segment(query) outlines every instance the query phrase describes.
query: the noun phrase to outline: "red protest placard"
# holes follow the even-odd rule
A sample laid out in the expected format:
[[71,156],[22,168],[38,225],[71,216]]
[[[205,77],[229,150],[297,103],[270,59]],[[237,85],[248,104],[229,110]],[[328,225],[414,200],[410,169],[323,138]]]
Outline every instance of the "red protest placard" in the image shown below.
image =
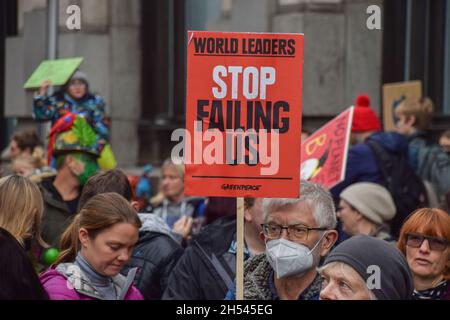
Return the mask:
[[307,139],[302,145],[301,179],[307,180],[321,184],[329,189],[345,179],[345,172],[347,155],[350,139],[350,133],[353,115],[353,107],[351,107],[326,124]]
[[185,193],[191,195],[238,197],[299,197],[301,112],[303,49],[303,34],[237,33],[205,32],[189,31],[188,36],[187,98],[186,133],[183,152],[186,165],[185,182]]

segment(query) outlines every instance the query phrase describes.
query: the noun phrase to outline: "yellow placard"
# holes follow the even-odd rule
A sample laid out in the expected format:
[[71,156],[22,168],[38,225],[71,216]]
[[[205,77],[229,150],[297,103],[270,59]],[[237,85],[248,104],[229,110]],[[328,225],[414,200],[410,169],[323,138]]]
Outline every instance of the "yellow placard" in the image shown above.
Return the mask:
[[405,98],[422,98],[422,83],[419,79],[415,81],[412,81],[395,83],[391,83],[383,85],[383,117],[384,127],[385,131],[390,131],[394,130],[395,126],[395,120],[394,113],[395,107],[399,105]]

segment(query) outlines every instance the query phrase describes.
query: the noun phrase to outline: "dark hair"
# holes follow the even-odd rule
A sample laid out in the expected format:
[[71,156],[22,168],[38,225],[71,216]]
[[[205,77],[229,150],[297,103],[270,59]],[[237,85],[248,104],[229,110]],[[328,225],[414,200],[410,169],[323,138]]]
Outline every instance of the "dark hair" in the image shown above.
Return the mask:
[[27,149],[29,149],[31,154],[32,152],[33,154],[34,149],[39,146],[43,146],[37,134],[34,130],[24,130],[22,131],[17,132],[12,136],[12,140],[16,141],[18,148],[23,151]]
[[0,227],[0,281],[1,285],[0,296],[0,300],[47,300],[49,299],[48,295],[40,282],[36,272],[26,252],[16,239],[7,231]]
[[113,192],[117,193],[126,199],[126,200],[131,201],[133,195],[131,186],[129,181],[127,177],[121,170],[117,169],[114,169],[106,171],[97,173],[97,174],[89,178],[87,182],[84,186],[80,198],[78,206],[78,211],[80,211],[84,206],[89,199],[98,194]]

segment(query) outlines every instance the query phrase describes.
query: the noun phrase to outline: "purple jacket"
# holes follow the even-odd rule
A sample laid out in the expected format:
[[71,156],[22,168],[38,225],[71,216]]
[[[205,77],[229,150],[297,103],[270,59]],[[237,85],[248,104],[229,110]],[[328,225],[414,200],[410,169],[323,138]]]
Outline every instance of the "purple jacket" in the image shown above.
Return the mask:
[[[90,280],[83,274],[78,266],[72,263],[63,263],[46,271],[40,276],[40,280],[44,288],[48,293],[50,300],[103,300],[103,299],[94,287],[90,284]],[[133,286],[130,280],[134,279],[134,274],[131,270],[129,273],[129,277],[125,277],[120,274],[112,278],[118,292],[121,292],[119,300],[143,300],[143,297],[139,290]]]

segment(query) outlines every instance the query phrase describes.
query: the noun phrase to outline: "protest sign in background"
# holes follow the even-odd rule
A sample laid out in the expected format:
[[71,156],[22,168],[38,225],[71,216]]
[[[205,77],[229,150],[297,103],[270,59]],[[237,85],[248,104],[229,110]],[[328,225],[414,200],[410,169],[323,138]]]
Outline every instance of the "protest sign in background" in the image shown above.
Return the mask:
[[84,58],[68,58],[70,59],[46,60],[42,61],[41,63],[26,82],[24,85],[24,89],[30,89],[39,88],[44,80],[48,80],[51,81],[51,85],[64,85],[80,65]]
[[407,82],[392,83],[383,85],[383,116],[384,130],[389,131],[394,130],[395,126],[395,120],[394,113],[395,107],[399,105],[405,98],[422,98],[422,85],[421,81],[409,81]]
[[302,86],[303,42],[302,34],[235,33],[199,32],[189,31],[188,36],[187,103],[186,128],[188,137],[185,141],[185,151],[184,158],[186,163],[185,190],[188,195],[239,197],[297,197],[299,193],[299,182]]
[[329,189],[344,180],[348,147],[350,142],[350,134],[354,108],[351,107],[326,124],[309,137],[302,145],[302,153],[301,178],[307,180],[321,184]]

